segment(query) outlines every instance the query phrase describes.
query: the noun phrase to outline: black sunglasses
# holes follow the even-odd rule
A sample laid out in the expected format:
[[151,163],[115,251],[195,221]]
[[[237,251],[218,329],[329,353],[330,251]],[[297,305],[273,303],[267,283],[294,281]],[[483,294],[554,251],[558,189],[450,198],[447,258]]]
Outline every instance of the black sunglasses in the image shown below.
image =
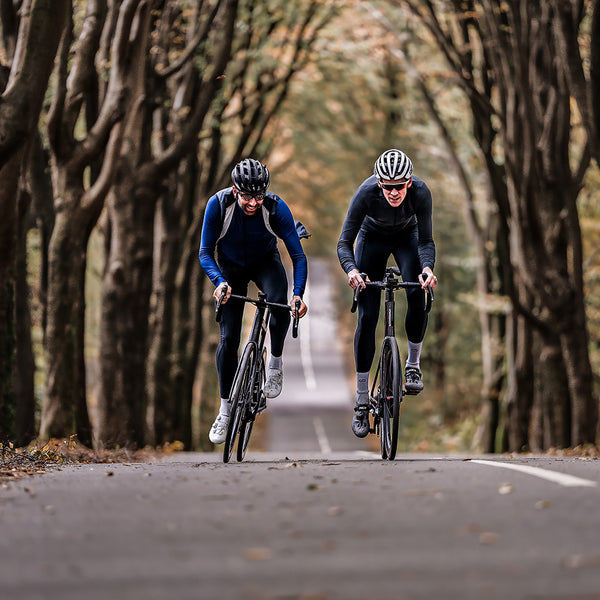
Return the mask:
[[249,202],[253,200],[258,203],[264,201],[265,195],[264,193],[254,194],[247,194],[239,192],[238,193],[239,195],[244,201]]
[[398,190],[402,190],[410,183],[410,179],[406,181],[401,183],[389,184],[385,184],[380,182],[379,184],[381,188],[387,191]]

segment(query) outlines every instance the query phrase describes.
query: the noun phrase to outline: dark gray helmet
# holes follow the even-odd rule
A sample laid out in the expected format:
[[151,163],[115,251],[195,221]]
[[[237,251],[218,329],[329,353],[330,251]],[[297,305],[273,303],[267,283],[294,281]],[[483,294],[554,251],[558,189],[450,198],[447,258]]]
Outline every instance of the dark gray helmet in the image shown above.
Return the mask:
[[413,166],[411,161],[406,154],[399,150],[395,149],[390,149],[381,154],[375,163],[374,172],[378,179],[389,180],[395,180],[408,179],[412,176],[413,170]]
[[246,194],[257,194],[264,193],[268,188],[270,181],[270,176],[267,167],[258,161],[250,158],[246,158],[239,162],[234,168],[231,174],[232,181],[237,190]]

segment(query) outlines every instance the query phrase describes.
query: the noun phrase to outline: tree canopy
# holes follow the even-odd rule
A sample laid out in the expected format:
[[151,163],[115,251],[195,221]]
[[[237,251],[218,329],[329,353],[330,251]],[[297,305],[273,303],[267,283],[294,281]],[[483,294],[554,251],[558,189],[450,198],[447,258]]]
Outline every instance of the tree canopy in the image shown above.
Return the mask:
[[440,292],[425,351],[434,384],[425,406],[445,423],[473,422],[464,443],[489,451],[565,447],[598,442],[599,310],[598,206],[600,10],[598,1],[454,0],[334,1],[80,0],[74,3],[27,0],[17,12],[14,2],[1,2],[0,203],[0,436],[25,444],[34,437],[67,437],[75,433],[88,446],[141,446],[181,440],[188,449],[198,444],[193,431],[215,407],[210,388],[214,331],[203,315],[210,294],[197,257],[204,207],[211,193],[229,184],[231,166],[247,155],[269,162],[273,184],[313,234],[311,251],[332,257],[347,204],[383,149],[402,147],[433,191]]

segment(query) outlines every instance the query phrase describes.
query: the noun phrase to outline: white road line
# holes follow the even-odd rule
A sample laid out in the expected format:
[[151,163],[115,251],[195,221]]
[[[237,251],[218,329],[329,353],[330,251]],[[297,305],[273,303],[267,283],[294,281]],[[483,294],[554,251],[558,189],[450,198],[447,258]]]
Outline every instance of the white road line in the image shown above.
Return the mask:
[[325,430],[322,420],[318,417],[313,418],[313,423],[315,431],[320,448],[322,454],[330,454],[332,451]]
[[[308,315],[306,315],[307,322],[304,327],[299,327],[300,347],[301,359],[305,380],[307,390],[311,391],[316,389],[316,380],[313,366],[311,350],[310,321]],[[310,290],[308,284],[305,290],[304,299],[307,305],[310,305]]]
[[553,482],[565,487],[597,487],[597,482],[585,479],[570,475],[531,466],[494,461],[472,459],[470,462],[488,466],[510,469]]
[[375,452],[369,451],[357,450],[352,452],[354,455],[363,457],[376,459],[381,458],[381,455]]

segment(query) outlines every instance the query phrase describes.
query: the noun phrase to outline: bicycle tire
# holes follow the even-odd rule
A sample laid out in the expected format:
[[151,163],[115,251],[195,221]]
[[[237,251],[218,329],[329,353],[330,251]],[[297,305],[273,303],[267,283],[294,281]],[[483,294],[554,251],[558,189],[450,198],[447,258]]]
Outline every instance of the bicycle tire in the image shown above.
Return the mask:
[[235,444],[236,438],[240,430],[246,411],[247,405],[251,399],[252,389],[252,375],[256,358],[256,347],[254,343],[248,343],[245,348],[237,367],[232,386],[230,396],[231,404],[230,417],[223,452],[223,462],[227,463],[231,458]]
[[247,450],[253,427],[255,418],[258,413],[258,407],[260,403],[264,385],[266,378],[266,371],[265,366],[266,350],[263,350],[258,367],[253,373],[258,373],[259,381],[252,384],[251,397],[247,405],[247,409],[241,420],[239,434],[236,457],[238,462],[243,461]]
[[382,347],[380,370],[380,382],[379,401],[381,414],[380,429],[381,454],[383,459],[394,460],[396,455],[398,439],[402,373],[401,372],[399,351],[395,337],[389,336],[384,339]]

